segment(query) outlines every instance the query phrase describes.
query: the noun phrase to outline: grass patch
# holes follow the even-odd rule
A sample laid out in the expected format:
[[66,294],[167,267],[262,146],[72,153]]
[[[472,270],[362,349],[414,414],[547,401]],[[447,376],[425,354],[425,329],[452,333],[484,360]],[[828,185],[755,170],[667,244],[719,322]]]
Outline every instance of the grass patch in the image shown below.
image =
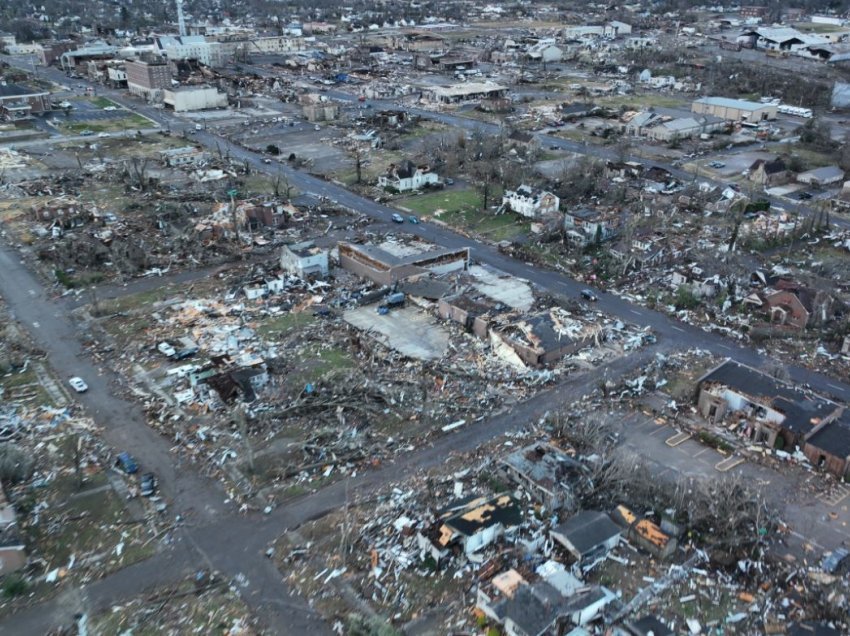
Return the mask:
[[480,209],[482,205],[482,199],[480,193],[471,189],[457,189],[453,190],[443,190],[428,194],[403,199],[398,202],[402,206],[422,215],[431,215],[436,210],[443,210],[447,213],[453,213],[467,210]]
[[[27,545],[36,546],[37,554],[47,562],[49,567],[57,567],[67,564],[73,554],[79,561],[86,556],[102,555],[102,559],[98,566],[113,571],[149,556],[156,550],[154,544],[142,545],[147,536],[142,524],[126,524],[129,519],[121,499],[112,489],[71,497],[71,494],[77,494],[76,478],[72,473],[60,477],[51,484],[49,518],[42,518],[38,525],[24,524],[23,529]],[[97,487],[105,477],[86,482],[84,493]],[[119,557],[115,550],[121,542],[125,548]],[[54,525],[51,520],[59,522]]]
[[109,99],[102,96],[97,96],[90,99],[91,103],[99,108],[104,109],[109,107],[120,108],[120,105],[116,103]]
[[297,390],[302,389],[309,383],[315,383],[332,375],[338,371],[355,367],[355,362],[347,352],[341,349],[332,347],[325,347],[320,343],[310,343],[298,351],[292,358],[296,361],[294,370],[287,375],[287,383]]
[[805,165],[806,169],[810,169],[835,164],[835,158],[829,154],[816,151],[804,148],[797,144],[790,147],[788,144],[772,144],[766,147],[770,151],[782,156],[786,154],[799,157]]
[[311,312],[292,312],[268,319],[258,326],[256,330],[257,335],[263,338],[268,338],[272,336],[283,336],[288,334],[293,331],[303,328],[312,323],[315,318]]
[[[399,200],[400,205],[424,216],[432,216],[451,226],[481,235],[495,241],[507,240],[530,231],[530,222],[517,215],[510,213],[496,215],[490,210],[482,210],[483,199],[479,191],[471,189],[460,189],[437,192]],[[497,188],[491,195],[490,199],[493,204],[500,203],[501,193]]]
[[144,128],[151,128],[155,126],[150,120],[137,114],[133,114],[129,116],[107,120],[84,122],[59,122],[58,127],[65,133],[78,135],[83,132],[90,131],[94,133],[107,132],[116,132]]
[[646,93],[644,94],[629,96],[614,96],[594,98],[592,101],[599,106],[608,106],[614,108],[618,108],[622,106],[635,109],[652,107],[673,108],[682,108],[689,111],[691,106],[687,101],[675,96],[658,93]]
[[30,366],[24,372],[16,372],[0,377],[0,385],[4,390],[3,394],[7,400],[17,399],[29,400],[36,404],[53,405],[53,401],[48,393],[42,386],[34,369]]

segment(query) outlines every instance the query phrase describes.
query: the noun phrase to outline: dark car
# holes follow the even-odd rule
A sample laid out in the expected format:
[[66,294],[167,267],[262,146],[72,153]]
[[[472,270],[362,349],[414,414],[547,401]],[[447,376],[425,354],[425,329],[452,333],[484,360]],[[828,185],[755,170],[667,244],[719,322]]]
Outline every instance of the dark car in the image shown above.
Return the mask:
[[144,473],[140,479],[140,493],[142,496],[149,497],[155,494],[157,486],[156,478],[153,473]]
[[117,456],[115,465],[126,474],[133,474],[138,471],[138,467],[135,461],[130,454],[126,452],[122,452]]
[[588,289],[583,289],[580,293],[581,297],[589,301],[594,302],[598,300],[597,296],[592,290]]
[[408,221],[412,224],[419,224],[419,219],[415,216],[412,215],[408,217]]

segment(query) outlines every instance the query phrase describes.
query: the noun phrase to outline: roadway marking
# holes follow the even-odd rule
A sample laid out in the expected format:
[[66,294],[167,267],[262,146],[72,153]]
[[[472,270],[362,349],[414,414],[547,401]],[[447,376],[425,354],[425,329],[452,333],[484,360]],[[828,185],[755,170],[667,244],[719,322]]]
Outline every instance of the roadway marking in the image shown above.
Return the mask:
[[817,548],[821,551],[826,551],[825,547],[821,545],[816,541],[795,531],[791,530],[789,533],[793,536],[802,541],[806,544],[813,546]]
[[723,348],[731,351],[733,349],[729,346],[722,344],[717,345],[721,348]]
[[726,472],[746,461],[743,457],[733,455],[726,458],[715,464],[715,469],[721,472]]
[[667,428],[665,425],[664,427],[660,427],[658,428],[654,431],[648,434],[651,436],[655,435],[656,434]]
[[665,439],[665,444],[671,447],[676,447],[683,443],[691,438],[691,434],[684,432],[679,432],[674,435],[666,440]]
[[822,493],[816,496],[818,499],[831,506],[836,506],[850,495],[850,488],[845,485],[838,485],[828,493]]
[[829,386],[840,391],[844,391],[844,387],[838,386],[834,384],[830,383],[828,383],[828,387]]
[[672,329],[676,330],[680,332],[685,333],[685,330],[681,328],[676,326],[672,326]]
[[696,453],[691,457],[696,458],[710,450],[708,447],[704,447]]
[[643,314],[637,310],[631,309],[629,311],[634,314],[640,316],[644,315]]
[[32,324],[33,327],[36,328],[40,328],[40,323],[36,321],[35,320]]

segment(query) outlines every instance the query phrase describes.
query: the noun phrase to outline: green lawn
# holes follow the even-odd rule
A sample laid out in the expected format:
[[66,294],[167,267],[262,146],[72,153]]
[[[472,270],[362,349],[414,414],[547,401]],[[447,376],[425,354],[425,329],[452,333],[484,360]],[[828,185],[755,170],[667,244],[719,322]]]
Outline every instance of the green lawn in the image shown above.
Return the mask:
[[6,399],[11,400],[17,398],[29,401],[35,405],[52,405],[53,403],[47,391],[42,387],[37,374],[31,366],[22,372],[14,372],[6,375],[0,376],[0,385],[5,391],[4,395]]
[[79,134],[85,131],[90,131],[95,133],[106,132],[117,132],[136,129],[153,127],[153,123],[148,119],[137,114],[132,114],[126,117],[106,120],[83,122],[59,122],[58,127],[64,132],[70,134]]
[[319,343],[310,343],[291,356],[297,360],[295,369],[286,375],[286,383],[297,391],[304,388],[307,383],[315,383],[341,370],[353,368],[355,365],[354,361],[348,353],[341,349],[332,347],[328,348]]
[[[529,231],[531,224],[513,213],[495,215],[492,210],[482,210],[482,194],[476,189],[458,189],[456,190],[446,190],[399,200],[398,205],[421,215],[435,218],[448,225],[484,236],[495,241],[507,240]],[[497,188],[490,193],[489,206],[498,205],[501,199],[501,190]]]
[[110,107],[121,108],[121,106],[107,98],[100,96],[90,98],[91,103],[99,108],[104,109]]
[[596,105],[614,107],[625,106],[636,109],[652,107],[673,108],[683,108],[690,111],[690,103],[679,97],[657,93],[645,93],[636,95],[600,97],[592,100]]

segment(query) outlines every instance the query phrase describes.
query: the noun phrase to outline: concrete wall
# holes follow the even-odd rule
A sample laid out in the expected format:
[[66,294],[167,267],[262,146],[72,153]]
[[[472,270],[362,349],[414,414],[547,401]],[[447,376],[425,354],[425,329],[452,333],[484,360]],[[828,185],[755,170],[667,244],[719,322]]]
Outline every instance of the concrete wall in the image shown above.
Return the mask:
[[217,89],[210,87],[176,91],[164,90],[164,103],[172,107],[175,112],[184,112],[226,107],[227,105],[227,96],[223,93],[219,93]]

